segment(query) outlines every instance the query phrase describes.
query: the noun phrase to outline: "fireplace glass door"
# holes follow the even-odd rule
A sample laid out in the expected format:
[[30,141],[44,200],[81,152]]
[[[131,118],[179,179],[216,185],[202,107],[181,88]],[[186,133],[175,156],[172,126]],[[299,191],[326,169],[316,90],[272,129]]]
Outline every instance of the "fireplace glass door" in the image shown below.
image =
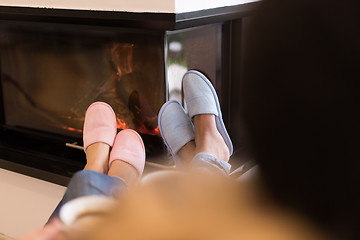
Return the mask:
[[157,123],[157,114],[165,100],[164,59],[163,36],[158,34],[116,29],[96,28],[76,25],[21,23],[12,22],[0,24],[0,43],[1,77],[4,123],[6,127],[16,129],[23,129],[81,138],[85,111],[92,102],[101,101],[109,103],[116,113],[118,128],[122,129],[131,128],[148,135],[159,135]]

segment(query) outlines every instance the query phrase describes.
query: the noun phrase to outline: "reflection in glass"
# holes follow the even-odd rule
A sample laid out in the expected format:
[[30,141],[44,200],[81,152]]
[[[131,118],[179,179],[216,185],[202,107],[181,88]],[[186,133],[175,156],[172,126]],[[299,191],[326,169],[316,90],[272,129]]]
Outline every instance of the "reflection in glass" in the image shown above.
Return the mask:
[[217,78],[217,74],[220,70],[218,68],[219,60],[219,49],[221,45],[221,39],[219,36],[219,29],[221,29],[221,25],[215,23],[214,25],[210,25],[178,31],[168,32],[167,37],[167,75],[169,94],[169,99],[173,100],[182,101],[181,90],[182,77],[186,72],[187,70],[194,69],[201,71],[214,83]]

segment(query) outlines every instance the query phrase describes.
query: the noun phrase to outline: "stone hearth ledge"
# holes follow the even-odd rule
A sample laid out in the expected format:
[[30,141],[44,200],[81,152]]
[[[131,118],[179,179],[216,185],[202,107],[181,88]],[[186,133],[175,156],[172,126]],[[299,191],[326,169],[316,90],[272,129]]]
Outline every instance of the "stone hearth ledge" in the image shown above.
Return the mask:
[[45,8],[56,9],[84,10],[105,11],[144,13],[183,13],[231,6],[240,5],[248,3],[256,2],[259,0],[184,0],[134,0],[130,1],[126,0],[83,0],[0,0],[0,6],[19,7]]

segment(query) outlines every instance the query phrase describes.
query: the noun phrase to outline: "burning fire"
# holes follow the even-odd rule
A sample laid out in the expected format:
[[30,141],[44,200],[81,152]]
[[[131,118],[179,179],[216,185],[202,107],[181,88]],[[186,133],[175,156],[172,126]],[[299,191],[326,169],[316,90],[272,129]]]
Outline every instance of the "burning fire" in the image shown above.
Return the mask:
[[[117,129],[133,129],[141,133],[151,135],[160,136],[159,126],[158,128],[157,124],[157,118],[156,114],[154,115],[149,105],[142,95],[135,89],[130,96],[134,102],[132,105],[134,109],[128,109],[133,112],[138,110],[138,108],[141,108],[140,112],[142,111],[145,113],[139,113],[144,115],[148,118],[144,120],[141,116],[133,115],[139,120],[133,123],[132,124],[131,119],[126,120],[117,117]],[[127,75],[133,73],[133,53],[135,45],[132,43],[115,43],[111,46],[110,51],[111,59],[116,68],[116,72],[117,80],[120,80],[122,76]],[[74,132],[82,133],[84,130],[66,126],[62,126],[62,129],[69,131]],[[150,117],[151,119],[151,124],[148,123]],[[107,87],[104,91],[108,90]]]
[[[160,131],[158,125],[155,129],[151,130],[147,129],[143,123],[141,126],[136,129],[138,132],[146,134],[160,136]],[[129,129],[129,128],[126,123],[125,120],[118,118],[117,119],[117,128],[120,129]]]
[[116,65],[118,78],[119,77],[133,72],[132,65],[134,44],[126,43],[117,43],[112,46],[112,47],[110,51],[111,53],[113,63]]

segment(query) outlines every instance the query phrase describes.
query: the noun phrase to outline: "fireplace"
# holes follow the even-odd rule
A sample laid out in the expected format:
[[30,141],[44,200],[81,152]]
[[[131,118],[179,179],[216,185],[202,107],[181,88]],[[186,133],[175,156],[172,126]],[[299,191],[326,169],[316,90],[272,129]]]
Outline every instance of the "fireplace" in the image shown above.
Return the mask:
[[147,161],[164,164],[170,164],[157,125],[157,113],[165,101],[171,99],[181,100],[181,77],[189,69],[197,69],[203,72],[213,81],[223,105],[225,121],[230,122],[229,98],[231,78],[232,36],[237,33],[231,27],[251,10],[251,6],[237,6],[235,15],[234,8],[220,8],[216,16],[212,14],[214,10],[181,15],[182,21],[173,19],[171,14],[149,14],[113,13],[106,17],[100,12],[45,9],[14,7],[0,7],[1,16],[0,29],[0,116],[1,126],[0,149],[1,167],[65,185],[74,172],[82,168],[86,161],[82,146],[82,127],[86,109],[93,101],[103,101],[108,103],[116,110],[118,129],[132,128],[139,132],[144,140],[147,152]]
[[132,128],[144,134],[159,135],[156,116],[158,110],[165,100],[164,73],[162,41],[161,37],[127,32],[113,32],[101,30],[72,29],[68,26],[55,26],[50,27],[34,24],[16,24],[10,23],[1,25],[2,38],[0,42],[1,48],[1,72],[5,125],[10,128],[22,128],[79,138],[81,138],[85,111],[90,104],[95,101],[103,101],[109,103],[114,109],[117,114],[118,129]]

